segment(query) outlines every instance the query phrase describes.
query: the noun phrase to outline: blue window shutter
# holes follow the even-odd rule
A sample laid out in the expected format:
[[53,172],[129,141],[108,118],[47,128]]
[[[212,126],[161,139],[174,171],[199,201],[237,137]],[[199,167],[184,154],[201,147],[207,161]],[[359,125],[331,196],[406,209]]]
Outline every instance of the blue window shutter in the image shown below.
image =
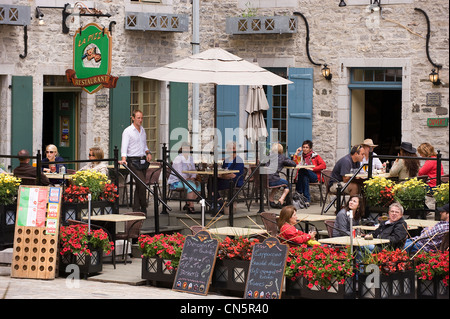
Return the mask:
[[[229,130],[227,131],[234,130],[239,127],[239,86],[218,85],[216,90],[217,114],[216,125],[217,129],[221,132],[221,140],[218,141],[219,145],[225,150],[226,143],[230,141],[230,136],[226,136],[227,129]],[[233,137],[233,140],[236,140],[236,137]]]
[[114,147],[117,146],[119,153],[119,160],[121,157],[121,146],[122,134],[125,128],[129,126],[131,122],[130,115],[130,102],[131,82],[131,78],[128,76],[122,76],[118,79],[116,87],[110,90],[110,124],[109,133],[110,137],[109,144],[109,152],[111,159],[114,155]]
[[[33,95],[33,78],[30,76],[12,76],[12,87],[11,98],[12,110],[11,116],[12,120],[11,129],[11,154],[16,155],[20,150],[25,149],[32,155],[33,155]],[[18,159],[13,159],[11,162],[12,170],[19,165]]]
[[289,85],[288,86],[288,140],[287,144],[289,154],[294,153],[304,140],[308,139],[312,140],[312,118],[313,96],[313,68],[289,68],[289,79],[294,83]]

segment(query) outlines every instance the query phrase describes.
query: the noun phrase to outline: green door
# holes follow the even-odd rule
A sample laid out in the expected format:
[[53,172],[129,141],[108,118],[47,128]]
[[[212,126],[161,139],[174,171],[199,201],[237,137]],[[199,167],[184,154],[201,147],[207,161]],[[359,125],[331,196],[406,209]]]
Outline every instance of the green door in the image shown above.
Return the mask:
[[[77,160],[76,152],[77,148],[76,133],[76,93],[68,92],[59,92],[53,94],[53,103],[54,117],[53,115],[54,130],[53,134],[54,138],[54,142],[58,149],[59,156],[63,157],[66,160]],[[74,164],[68,164],[67,167],[73,169],[75,168]]]

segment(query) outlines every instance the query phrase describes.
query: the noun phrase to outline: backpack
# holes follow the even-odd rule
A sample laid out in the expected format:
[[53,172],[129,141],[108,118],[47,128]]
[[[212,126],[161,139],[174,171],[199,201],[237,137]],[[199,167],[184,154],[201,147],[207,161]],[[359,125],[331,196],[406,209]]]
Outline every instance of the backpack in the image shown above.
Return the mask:
[[306,197],[302,194],[301,194],[296,191],[295,191],[292,196],[293,201],[293,205],[297,210],[299,209],[303,209],[307,208],[306,201],[307,203],[307,201]]

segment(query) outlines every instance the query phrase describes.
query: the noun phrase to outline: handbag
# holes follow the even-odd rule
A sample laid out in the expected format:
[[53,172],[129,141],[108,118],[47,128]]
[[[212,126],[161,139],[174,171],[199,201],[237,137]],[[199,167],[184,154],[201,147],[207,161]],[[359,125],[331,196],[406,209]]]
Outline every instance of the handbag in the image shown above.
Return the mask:
[[[147,170],[150,164],[148,161],[139,159],[131,159],[131,164],[138,170]],[[144,161],[144,163],[141,162]]]
[[306,201],[307,203],[307,198],[302,194],[299,193],[295,191],[293,195],[292,194],[293,205],[297,210],[299,209],[303,209],[307,208]]

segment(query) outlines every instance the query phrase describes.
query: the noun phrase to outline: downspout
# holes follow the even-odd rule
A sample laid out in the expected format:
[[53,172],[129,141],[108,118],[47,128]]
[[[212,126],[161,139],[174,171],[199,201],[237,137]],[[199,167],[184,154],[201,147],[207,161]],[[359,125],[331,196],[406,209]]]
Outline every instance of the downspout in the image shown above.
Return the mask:
[[[193,83],[192,92],[193,107],[192,116],[192,138],[191,142],[194,151],[200,151],[200,146],[199,139],[200,141],[199,130],[200,125],[199,106],[199,83]],[[200,47],[199,38],[199,0],[192,0],[192,43],[191,41],[192,46],[193,54],[199,53],[199,45]],[[194,154],[194,160],[199,155]]]

